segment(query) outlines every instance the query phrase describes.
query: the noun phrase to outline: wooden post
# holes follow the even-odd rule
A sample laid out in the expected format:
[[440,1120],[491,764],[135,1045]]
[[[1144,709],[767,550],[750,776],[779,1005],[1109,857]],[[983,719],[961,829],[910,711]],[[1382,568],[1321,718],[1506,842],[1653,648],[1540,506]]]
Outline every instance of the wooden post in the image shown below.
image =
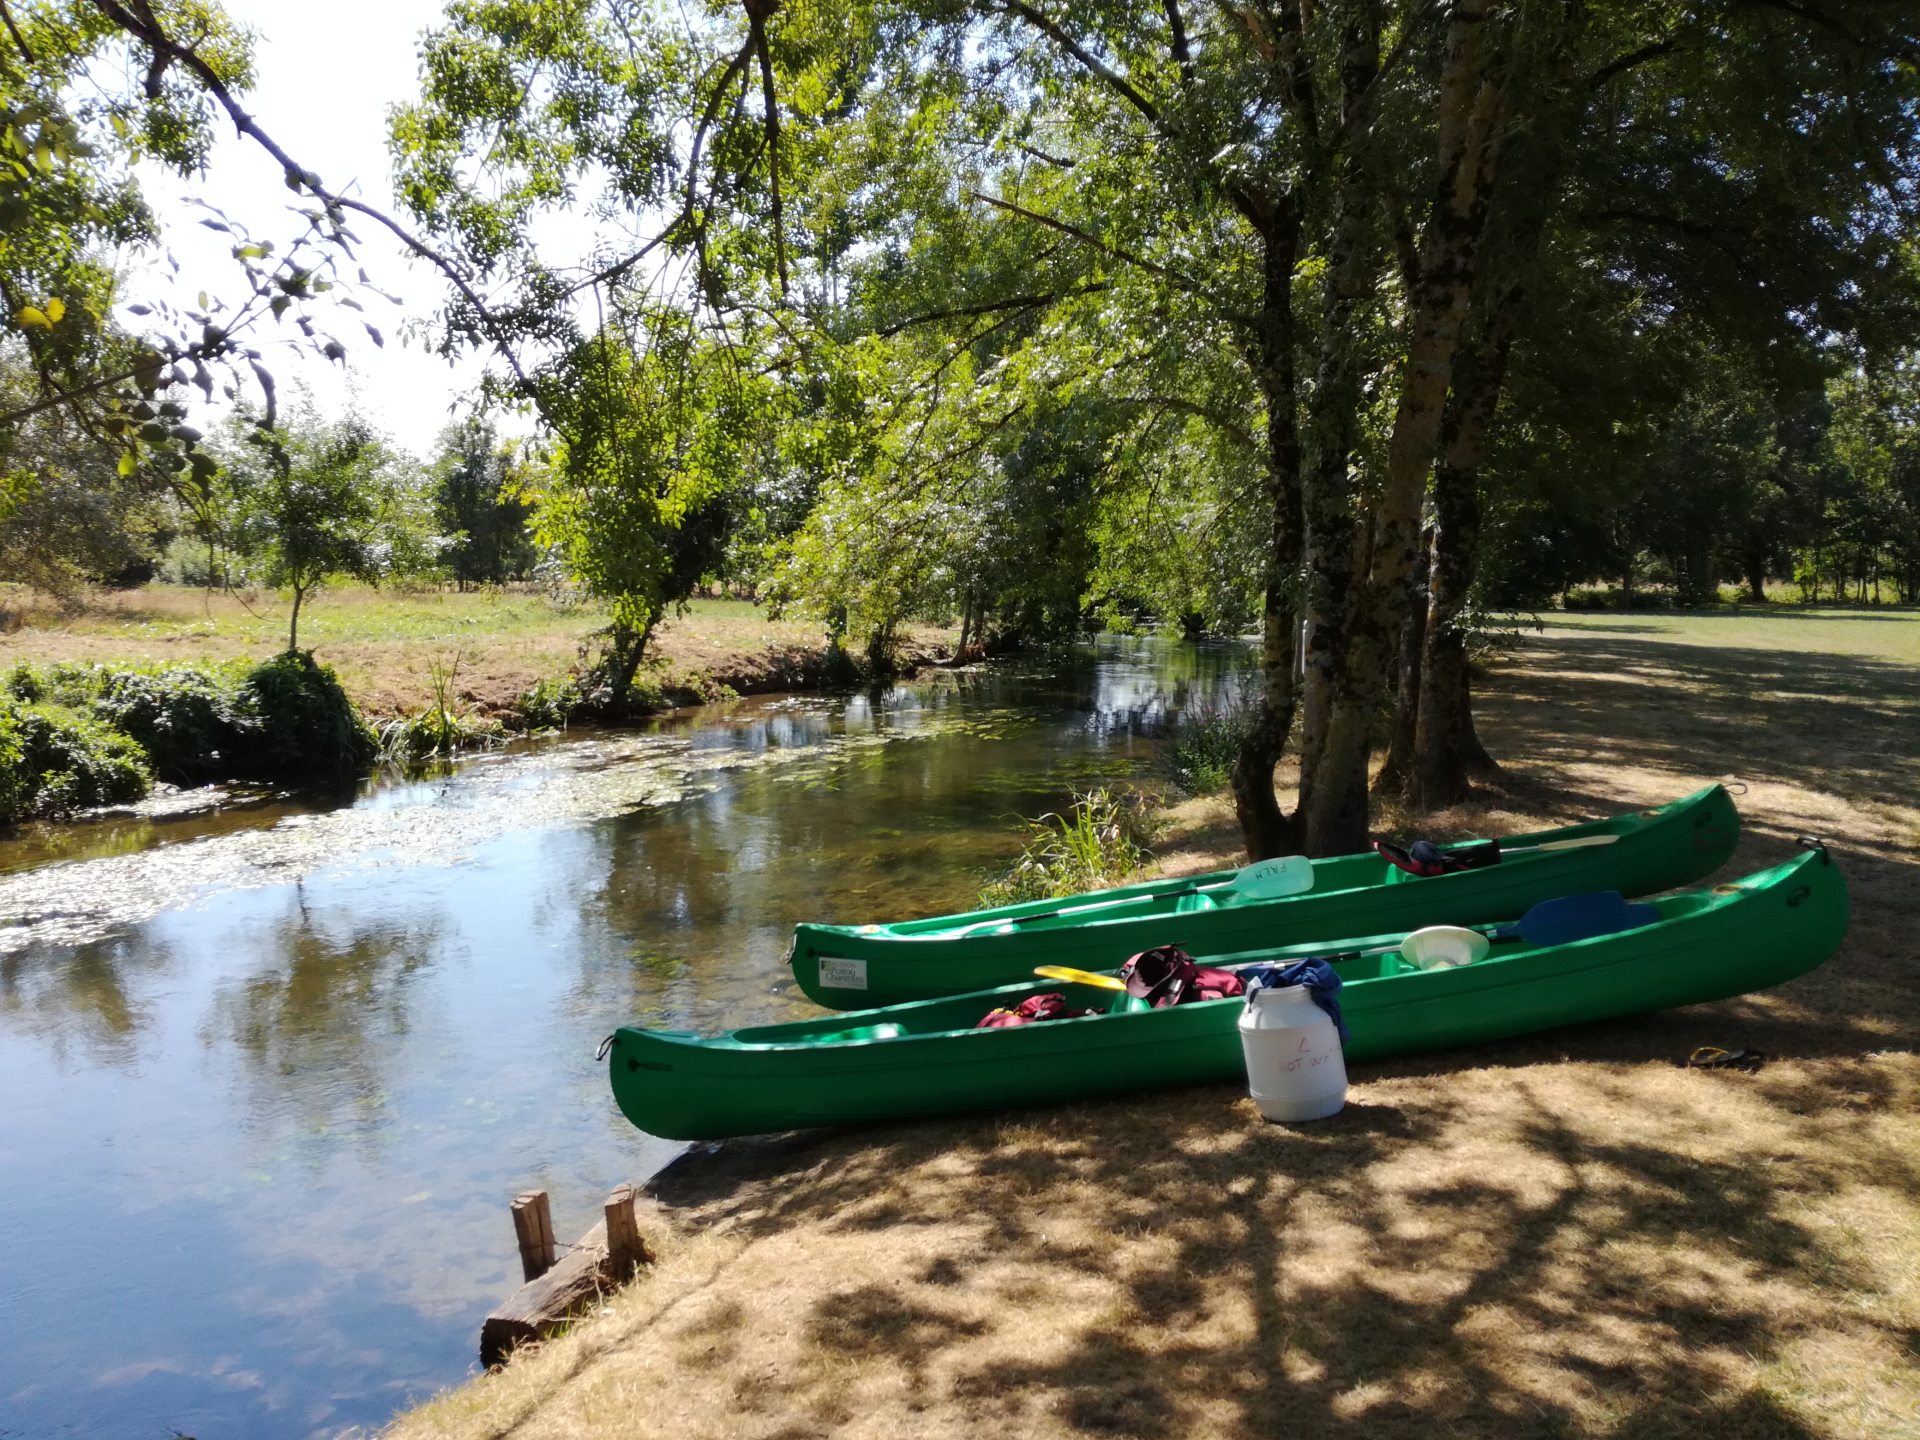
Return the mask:
[[604,1207],[610,1273],[616,1284],[630,1279],[635,1269],[652,1261],[651,1251],[639,1233],[635,1207],[636,1192],[631,1185],[623,1184],[612,1191]]
[[557,1247],[553,1230],[548,1195],[544,1190],[520,1194],[510,1206],[523,1267],[523,1279],[530,1282],[545,1274],[554,1264],[557,1257]]

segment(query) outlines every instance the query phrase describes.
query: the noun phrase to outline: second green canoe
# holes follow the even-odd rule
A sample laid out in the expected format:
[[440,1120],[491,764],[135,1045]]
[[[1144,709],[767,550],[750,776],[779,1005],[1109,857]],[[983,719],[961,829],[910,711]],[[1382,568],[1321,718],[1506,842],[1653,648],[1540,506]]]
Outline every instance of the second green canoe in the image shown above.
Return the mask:
[[[1064,991],[1076,1007],[1107,1007],[1116,997],[1092,986],[1029,980],[1024,985],[815,1020],[743,1029],[712,1037],[623,1027],[609,1048],[610,1081],[620,1109],[636,1126],[659,1137],[700,1140],[801,1127],[1059,1101],[1244,1077],[1237,998],[1056,1020],[1014,1028],[974,1029],[986,1013],[1044,991]],[[1657,899],[1657,922],[1563,945],[1499,944],[1483,959],[1451,969],[1417,970],[1393,954],[1340,961],[1349,1061],[1491,1040],[1553,1026],[1708,1001],[1776,985],[1816,967],[1841,943],[1850,917],[1845,881],[1824,848],[1735,882]],[[1258,955],[1220,957],[1215,963],[1297,958],[1317,947],[1300,946]],[[1398,943],[1398,935],[1340,942],[1340,950]]]
[[1086,895],[887,924],[853,926],[806,924],[798,926],[789,959],[798,985],[811,1000],[832,1010],[862,1009],[998,986],[1029,978],[1039,963],[1110,970],[1136,951],[1172,942],[1199,956],[1364,933],[1403,932],[1425,925],[1511,918],[1539,901],[1571,893],[1612,890],[1637,896],[1691,883],[1711,873],[1729,859],[1739,838],[1739,819],[1727,791],[1717,784],[1661,807],[1552,831],[1501,838],[1505,848],[1599,835],[1618,836],[1608,845],[1509,856],[1492,867],[1427,878],[1410,877],[1372,853],[1314,860],[1311,890],[1277,899],[1217,900],[1201,891],[1234,879],[1235,870],[1156,881]]

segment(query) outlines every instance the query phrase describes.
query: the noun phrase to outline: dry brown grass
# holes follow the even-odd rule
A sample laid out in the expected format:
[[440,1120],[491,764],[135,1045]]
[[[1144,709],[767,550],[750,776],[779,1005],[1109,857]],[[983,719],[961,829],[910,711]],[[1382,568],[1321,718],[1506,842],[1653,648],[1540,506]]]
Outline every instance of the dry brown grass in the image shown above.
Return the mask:
[[[1177,1437],[1707,1436],[1734,1439],[1920,1435],[1920,1026],[1913,937],[1920,906],[1913,744],[1920,672],[1859,657],[1710,649],[1593,630],[1552,633],[1497,677],[1482,707],[1489,744],[1513,762],[1506,787],[1425,827],[1492,831],[1626,809],[1729,774],[1748,780],[1740,869],[1780,859],[1803,829],[1827,834],[1853,883],[1857,920],[1842,954],[1813,975],[1764,996],[1360,1068],[1347,1111],[1313,1127],[1268,1127],[1232,1087],[964,1120],[817,1133],[718,1148],[672,1169],[656,1186],[672,1235],[663,1264],[574,1333],[400,1419],[395,1440],[489,1437],[1116,1436]],[[1777,1058],[1758,1075],[1680,1070],[1671,1062],[1702,1042],[1760,1048]],[[1200,801],[1180,812],[1172,844],[1182,863],[1211,862],[1225,812]]]
[[[557,606],[532,591],[394,591],[351,585],[322,589],[302,611],[300,642],[335,667],[354,702],[375,718],[414,712],[435,702],[432,670],[458,660],[457,697],[484,715],[507,715],[530,684],[574,669],[583,639],[607,622],[593,606]],[[65,607],[18,586],[0,585],[0,667],[16,663],[199,664],[268,657],[285,647],[288,606],[270,593],[235,595],[161,584],[127,592],[100,592],[82,605]],[[745,691],[793,683],[825,650],[823,627],[806,619],[773,620],[747,601],[702,599],[662,624],[650,652],[665,664],[668,684],[717,681]],[[953,633],[920,625],[904,635],[908,644],[931,649]]]

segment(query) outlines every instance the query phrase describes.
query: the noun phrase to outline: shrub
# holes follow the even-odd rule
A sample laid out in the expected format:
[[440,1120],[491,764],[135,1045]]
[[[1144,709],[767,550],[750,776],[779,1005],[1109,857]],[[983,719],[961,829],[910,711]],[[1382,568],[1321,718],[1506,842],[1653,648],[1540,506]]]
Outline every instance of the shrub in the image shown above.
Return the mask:
[[27,703],[34,703],[45,699],[45,691],[41,680],[26,662],[17,662],[5,681],[5,693],[13,699]]
[[235,713],[242,718],[242,741],[233,773],[267,779],[297,780],[346,777],[362,770],[378,752],[379,741],[347,697],[332,669],[315,661],[310,651],[289,651],[251,667],[241,680],[235,702]]
[[1065,814],[1050,813],[1024,824],[1029,837],[1020,856],[1002,876],[988,882],[980,891],[980,902],[988,907],[1065,896],[1114,884],[1149,858],[1146,843],[1151,839],[1150,800],[1138,792],[1115,793],[1103,787],[1077,795]]
[[571,675],[539,679],[518,698],[516,709],[522,723],[528,729],[563,729],[586,708],[586,699],[576,678]]
[[139,746],[130,738],[94,717],[50,705],[24,703],[10,697],[0,699],[0,823],[13,824],[25,819],[60,817],[81,809],[139,799],[148,792],[153,781]]
[[232,766],[246,751],[250,718],[238,712],[236,685],[195,669],[172,669],[160,673],[120,672],[111,675],[93,709],[98,715],[141,743],[157,775],[175,783],[192,783],[235,773]]
[[1162,747],[1159,762],[1173,784],[1184,794],[1195,796],[1215,793],[1227,787],[1235,759],[1253,721],[1252,707],[1236,702],[1221,706],[1208,706],[1183,714],[1171,730]]

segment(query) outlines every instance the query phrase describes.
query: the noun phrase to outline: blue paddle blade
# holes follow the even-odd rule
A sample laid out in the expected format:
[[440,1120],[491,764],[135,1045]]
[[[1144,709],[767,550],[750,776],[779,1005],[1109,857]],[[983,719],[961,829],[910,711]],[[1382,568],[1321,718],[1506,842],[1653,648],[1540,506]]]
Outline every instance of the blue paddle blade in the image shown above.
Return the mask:
[[1513,924],[1494,931],[1495,940],[1523,939],[1536,946],[1554,946],[1626,931],[1656,922],[1660,917],[1657,906],[1647,903],[1628,904],[1620,892],[1608,891],[1565,897],[1538,903]]

